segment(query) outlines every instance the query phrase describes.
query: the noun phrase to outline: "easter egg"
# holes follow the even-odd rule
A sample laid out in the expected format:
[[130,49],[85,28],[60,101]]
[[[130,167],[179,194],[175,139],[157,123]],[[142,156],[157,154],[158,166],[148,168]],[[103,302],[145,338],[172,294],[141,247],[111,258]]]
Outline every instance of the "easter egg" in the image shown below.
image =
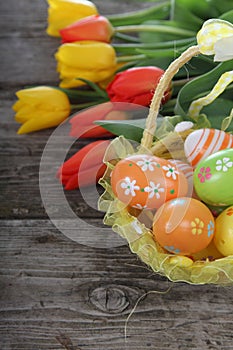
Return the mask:
[[218,250],[225,256],[233,255],[233,206],[231,206],[226,209],[217,217],[215,222],[216,224],[216,229],[215,233],[214,242]]
[[186,197],[181,197],[169,201],[163,204],[157,211],[154,217],[153,228],[153,234],[155,239],[163,248],[172,253],[183,255],[190,255],[202,250],[207,247],[213,238],[214,230],[214,218],[207,206],[195,199]]
[[201,161],[210,155],[220,150],[229,148],[233,147],[233,135],[225,133],[226,132],[216,129],[210,129],[207,128],[203,129],[199,129],[194,131],[188,135],[184,143],[184,151],[188,161],[194,167]]
[[188,191],[186,195],[187,197],[191,197],[193,194],[193,169],[191,165],[180,160],[172,159],[171,159],[168,161],[172,164],[175,164],[179,171],[183,171],[182,172],[185,176],[187,180],[188,184]]
[[112,189],[116,197],[126,205],[140,209],[146,208],[151,209],[158,208],[166,201],[179,196],[185,196],[188,189],[188,183],[183,173],[173,164],[172,164],[167,160],[157,157],[144,154],[146,155],[133,155],[119,161],[113,170],[111,176],[111,183]]
[[217,249],[215,244],[214,243],[214,238],[213,238],[208,246],[204,249],[194,254],[192,254],[191,258],[195,261],[214,261],[214,260],[222,258],[223,256]]
[[211,205],[218,206],[228,206],[233,204],[233,148],[219,151],[209,156],[205,159],[199,163],[194,172],[194,187],[197,194],[200,199],[206,203]]

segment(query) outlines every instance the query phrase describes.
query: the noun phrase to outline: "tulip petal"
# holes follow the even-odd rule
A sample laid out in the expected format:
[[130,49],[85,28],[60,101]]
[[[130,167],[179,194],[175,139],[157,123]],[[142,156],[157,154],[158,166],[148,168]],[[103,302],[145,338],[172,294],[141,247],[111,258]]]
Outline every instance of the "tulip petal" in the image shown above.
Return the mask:
[[117,67],[115,51],[111,45],[102,42],[90,41],[79,41],[81,42],[70,43],[61,45],[55,55],[57,62],[57,71],[59,72],[61,80],[60,87],[65,88],[69,88],[81,86],[86,83],[77,79],[81,78],[86,79],[96,83],[97,82],[105,80],[113,75]]
[[[157,67],[153,66],[147,66],[145,67],[134,67],[121,72],[116,74],[114,78],[111,83],[107,86],[106,90],[112,102],[128,102],[138,104],[145,106],[149,106],[155,90],[158,83],[164,72],[163,70]],[[171,94],[167,94],[170,89],[167,90],[161,103],[165,103],[169,99]]]
[[72,116],[69,122],[73,125],[78,125],[76,126],[85,125],[91,125],[95,120],[102,119],[100,120],[105,119],[105,116],[114,108],[114,104],[110,102],[107,102],[96,106],[77,113]]
[[114,30],[107,18],[103,16],[99,15],[93,15],[81,19],[62,29],[60,31],[63,43],[67,42],[71,42],[85,40],[92,40],[104,42],[110,42],[112,36],[114,32]]
[[86,169],[72,176],[65,186],[65,190],[71,190],[82,187],[88,186],[94,184],[96,184],[103,175],[106,169],[106,165],[102,163],[92,167],[88,169]]
[[23,134],[32,132],[57,126],[67,118],[69,114],[65,113],[62,111],[58,112],[56,112],[38,113],[38,118],[32,118],[27,121],[21,126],[17,132],[19,134]]
[[19,100],[17,101],[16,101],[12,107],[12,109],[16,112],[17,112],[22,108],[24,107],[25,103],[23,101]]
[[76,21],[79,19],[92,15],[98,14],[97,8],[91,1],[85,0],[48,0],[49,5],[48,14],[48,23],[47,34],[54,36],[60,36],[59,30]]
[[72,127],[70,132],[69,135],[73,137],[86,138],[96,138],[103,137],[112,136],[113,134],[109,132],[101,126],[94,125],[92,126],[78,126]]
[[91,143],[85,146],[77,152],[70,158],[59,168],[58,173],[66,176],[68,175],[72,175],[78,172],[79,168],[86,169],[94,165],[100,164],[103,162],[103,158],[106,150],[111,141],[107,140],[99,140]]

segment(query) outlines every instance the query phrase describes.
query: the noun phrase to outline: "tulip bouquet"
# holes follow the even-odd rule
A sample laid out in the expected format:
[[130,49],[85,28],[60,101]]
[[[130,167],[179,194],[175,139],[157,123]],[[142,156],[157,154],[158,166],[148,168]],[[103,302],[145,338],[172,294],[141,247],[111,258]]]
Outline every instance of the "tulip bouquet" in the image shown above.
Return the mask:
[[[70,120],[70,137],[105,138],[121,135],[136,140],[140,140],[142,127],[145,122],[145,116],[129,124],[131,117],[128,104],[149,107],[155,89],[169,64],[189,47],[196,44],[196,33],[206,19],[214,17],[233,23],[232,0],[191,0],[161,1],[153,0],[155,4],[145,9],[127,13],[107,16],[101,15],[93,2],[86,0],[48,0],[48,35],[61,38],[61,43],[55,55],[60,80],[59,87],[43,86],[24,89],[16,93],[18,100],[13,107],[16,112],[16,121],[22,124],[18,131],[19,134],[28,133],[42,129],[55,127],[68,118],[72,111],[79,111],[85,108],[92,107],[73,115]],[[220,64],[203,55],[192,58],[188,65],[179,70],[161,100],[161,126],[166,134],[167,127],[187,119],[187,106],[200,95],[205,95],[211,90],[212,84],[224,71],[233,69],[231,60]],[[226,121],[225,117],[233,107],[231,95],[233,87],[229,86],[218,106],[214,105],[205,109],[205,114],[196,119],[196,127],[209,126],[232,130],[231,117]],[[91,183],[87,179],[91,172],[86,169],[81,180],[77,180],[80,161],[93,151],[94,144],[80,151],[61,166],[57,176],[68,190]],[[108,143],[101,140],[101,151],[96,159],[100,169],[94,181],[95,183],[103,172],[104,168],[101,158]],[[135,128],[135,124],[140,126],[139,130]],[[174,108],[177,115],[173,116]]]

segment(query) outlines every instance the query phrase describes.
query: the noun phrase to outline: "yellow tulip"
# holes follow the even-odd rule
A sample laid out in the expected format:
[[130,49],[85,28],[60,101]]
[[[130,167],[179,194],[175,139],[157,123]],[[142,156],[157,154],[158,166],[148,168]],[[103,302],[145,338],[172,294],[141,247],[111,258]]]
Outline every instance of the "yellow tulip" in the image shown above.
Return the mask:
[[48,21],[47,34],[58,37],[60,36],[59,30],[64,28],[69,25],[78,20],[85,17],[98,14],[98,10],[97,10],[95,5],[90,1],[86,0],[47,0],[49,5],[48,12]]
[[15,119],[16,121],[23,124],[19,129],[17,133],[20,134],[29,133],[35,131],[52,127],[59,125],[62,122],[69,116],[71,108],[69,100],[66,94],[59,90],[55,88],[44,86],[39,86],[41,87],[30,88],[17,91],[16,96],[18,97],[18,101],[13,105],[12,109],[16,112]]
[[116,55],[112,46],[106,43],[94,41],[79,41],[81,42],[68,43],[61,45],[55,55],[58,63],[57,65],[57,69],[60,75],[61,80],[60,87],[65,88],[70,88],[85,85],[82,81],[78,80],[78,78],[86,79],[96,83],[107,79],[113,75],[117,68]]

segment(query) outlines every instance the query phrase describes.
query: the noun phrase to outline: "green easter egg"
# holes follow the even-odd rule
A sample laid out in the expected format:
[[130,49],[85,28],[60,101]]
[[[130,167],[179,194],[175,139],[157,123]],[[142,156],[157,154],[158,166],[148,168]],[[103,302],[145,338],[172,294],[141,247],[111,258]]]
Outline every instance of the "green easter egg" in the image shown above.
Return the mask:
[[199,163],[194,172],[193,178],[195,191],[200,199],[207,204],[218,206],[228,206],[233,204],[233,148],[225,149],[212,154],[205,159]]

